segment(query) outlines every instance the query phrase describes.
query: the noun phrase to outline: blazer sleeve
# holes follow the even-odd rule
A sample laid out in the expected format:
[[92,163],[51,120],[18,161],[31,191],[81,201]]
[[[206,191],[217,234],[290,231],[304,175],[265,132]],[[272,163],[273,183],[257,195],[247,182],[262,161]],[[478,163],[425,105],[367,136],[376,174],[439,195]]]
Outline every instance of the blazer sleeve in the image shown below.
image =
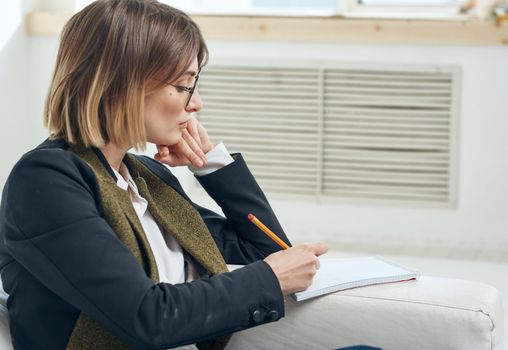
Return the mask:
[[[97,186],[91,169],[74,154],[63,150],[41,149],[28,154],[15,166],[4,189],[0,219],[0,227],[4,236],[3,244],[12,257],[49,289],[64,300],[91,317],[133,348],[162,349],[203,341],[278,319],[284,315],[284,304],[280,286],[271,268],[264,261],[257,261],[241,269],[188,283],[173,285],[164,283],[154,284],[130,252],[121,242],[101,215]],[[268,251],[268,245],[263,240],[249,238],[259,244]],[[256,203],[261,200],[247,196]],[[253,230],[247,230],[242,234],[250,234]]]
[[205,176],[196,176],[197,179],[210,196],[215,200],[225,214],[226,218],[200,206],[196,206],[217,244],[227,263],[240,264],[245,264],[264,258],[270,254],[281,249],[278,245],[246,218],[249,213],[253,214],[290,246],[291,245],[272,209],[265,195],[248,168],[241,154],[234,154],[234,162]]

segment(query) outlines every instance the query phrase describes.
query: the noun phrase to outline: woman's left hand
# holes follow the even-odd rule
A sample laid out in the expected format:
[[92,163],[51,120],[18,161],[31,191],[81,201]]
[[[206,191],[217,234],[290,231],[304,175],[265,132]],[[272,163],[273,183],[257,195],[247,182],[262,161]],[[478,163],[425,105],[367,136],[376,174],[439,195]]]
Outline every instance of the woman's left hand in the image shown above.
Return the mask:
[[182,137],[178,143],[170,146],[164,145],[157,145],[158,152],[154,156],[155,159],[172,167],[192,164],[193,166],[201,167],[207,163],[206,155],[205,154],[212,149],[215,145],[210,141],[206,130],[193,115],[188,122],[187,128],[182,131]]

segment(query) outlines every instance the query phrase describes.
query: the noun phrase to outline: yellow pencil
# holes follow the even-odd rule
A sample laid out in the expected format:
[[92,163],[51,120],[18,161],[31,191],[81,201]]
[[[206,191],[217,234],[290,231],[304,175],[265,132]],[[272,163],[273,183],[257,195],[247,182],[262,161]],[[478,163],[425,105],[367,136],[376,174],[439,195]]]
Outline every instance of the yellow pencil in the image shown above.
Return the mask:
[[248,215],[248,219],[253,223],[275,242],[284,249],[288,249],[290,247],[274,233],[252,214],[250,212]]

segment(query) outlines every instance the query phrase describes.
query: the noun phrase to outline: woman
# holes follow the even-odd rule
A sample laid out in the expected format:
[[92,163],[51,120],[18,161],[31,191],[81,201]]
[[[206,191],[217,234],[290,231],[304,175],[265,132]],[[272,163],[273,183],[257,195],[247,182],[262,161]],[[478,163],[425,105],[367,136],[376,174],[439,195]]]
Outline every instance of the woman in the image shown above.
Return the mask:
[[[72,17],[63,30],[54,74],[46,102],[44,121],[50,132],[49,139],[23,156],[13,169],[4,187],[0,215],[0,262],[3,285],[8,295],[11,333],[15,349],[99,349],[138,348],[163,349],[186,345],[190,348],[223,348],[232,332],[277,320],[284,316],[284,295],[309,287],[326,245],[315,243],[282,250],[246,219],[251,211],[289,243],[269,204],[239,154],[229,156],[223,144],[213,145],[203,127],[190,114],[201,109],[202,103],[196,87],[199,72],[207,57],[207,48],[195,23],[182,12],[151,0],[99,0]],[[191,202],[176,179],[163,164],[172,166],[189,165],[202,185],[223,210],[226,219]],[[131,147],[143,149],[147,141],[159,147],[154,159],[127,154]],[[243,268],[228,273],[225,263],[246,264]]]

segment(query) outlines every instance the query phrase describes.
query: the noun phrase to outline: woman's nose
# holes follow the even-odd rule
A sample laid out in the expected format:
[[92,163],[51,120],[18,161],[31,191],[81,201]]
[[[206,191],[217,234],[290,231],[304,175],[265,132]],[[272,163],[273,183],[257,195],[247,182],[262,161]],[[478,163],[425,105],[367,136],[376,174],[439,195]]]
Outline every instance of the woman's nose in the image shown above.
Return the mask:
[[186,109],[189,113],[194,112],[199,112],[202,108],[203,104],[198,89],[196,88],[186,108]]

